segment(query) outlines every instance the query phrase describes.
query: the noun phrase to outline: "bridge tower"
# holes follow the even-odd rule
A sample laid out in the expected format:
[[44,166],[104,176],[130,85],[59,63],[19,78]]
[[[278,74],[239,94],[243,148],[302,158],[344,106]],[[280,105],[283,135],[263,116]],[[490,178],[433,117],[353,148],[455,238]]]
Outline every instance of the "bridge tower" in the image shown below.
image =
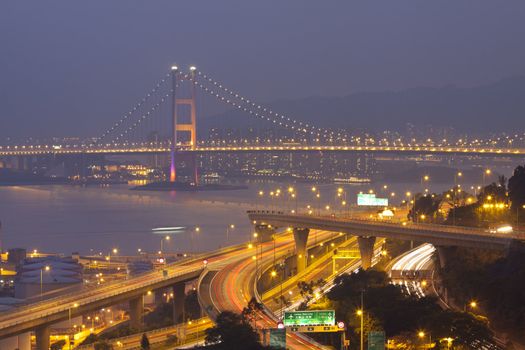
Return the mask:
[[[194,84],[196,67],[191,65],[187,80],[190,82],[190,98],[179,98],[177,94],[177,89],[181,80],[179,71],[177,65],[172,65],[171,70],[172,86],[171,90],[172,106],[172,134],[170,158],[170,182],[177,182],[177,171],[176,166],[177,160],[183,155],[177,153],[178,137],[178,132],[189,132],[189,142],[188,146],[193,150],[195,149],[197,144],[196,125],[196,93]],[[198,185],[198,177],[196,155],[192,153],[184,156],[192,168],[193,185]],[[178,110],[181,105],[189,106],[189,123],[179,123]]]

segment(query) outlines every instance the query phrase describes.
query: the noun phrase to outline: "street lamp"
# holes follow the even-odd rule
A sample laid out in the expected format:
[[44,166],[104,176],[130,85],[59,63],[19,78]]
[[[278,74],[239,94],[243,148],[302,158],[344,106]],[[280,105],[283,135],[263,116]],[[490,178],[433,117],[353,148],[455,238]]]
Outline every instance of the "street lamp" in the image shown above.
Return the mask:
[[194,230],[195,231],[190,233],[191,244],[191,248],[194,252],[194,232],[197,233],[201,232],[200,231],[200,227],[198,226],[196,226]]
[[40,269],[40,299],[42,299],[43,293],[43,271],[45,270],[46,272],[51,270],[49,265],[47,265]]
[[360,318],[360,350],[364,350],[364,333],[363,335],[364,327],[364,321],[363,319],[364,313],[362,309],[358,309],[356,313]]
[[464,308],[465,313],[467,311],[467,307],[471,309],[472,310],[476,309],[477,307],[478,306],[476,301],[474,300],[472,300],[467,303],[465,303]]
[[233,224],[231,224],[227,226],[226,231],[226,244],[228,244],[229,240],[229,230],[232,229],[232,230],[235,229],[235,225]]
[[118,252],[118,249],[116,248],[114,248],[109,252],[108,257],[108,263],[111,263],[111,254],[112,252],[115,256]]
[[160,245],[160,251],[162,255],[163,252],[163,244],[164,240],[168,241],[170,240],[170,236],[168,235],[164,236],[166,237],[161,238]]
[[491,173],[491,169],[487,169],[483,171],[482,180],[482,186],[485,187],[485,177],[490,175]]
[[424,191],[424,182],[428,182],[430,179],[429,175],[424,175],[421,179],[421,190],[423,194]]
[[360,350],[364,350],[364,304],[363,291],[361,291],[361,308],[357,310],[357,314],[360,318]]
[[[258,197],[259,197],[263,198],[264,194],[264,191],[260,190],[258,193]],[[264,203],[261,202],[261,208],[264,209]],[[258,201],[256,201],[256,208],[257,210],[257,205]]]
[[456,211],[456,201],[457,183],[458,177],[462,177],[462,172],[457,172],[454,176],[454,180],[453,199],[453,225],[455,225]]
[[[420,331],[418,332],[418,336],[424,343],[424,338],[426,337],[426,333],[424,331]],[[432,346],[432,340],[430,332],[428,335],[429,337],[429,348],[433,347]]]

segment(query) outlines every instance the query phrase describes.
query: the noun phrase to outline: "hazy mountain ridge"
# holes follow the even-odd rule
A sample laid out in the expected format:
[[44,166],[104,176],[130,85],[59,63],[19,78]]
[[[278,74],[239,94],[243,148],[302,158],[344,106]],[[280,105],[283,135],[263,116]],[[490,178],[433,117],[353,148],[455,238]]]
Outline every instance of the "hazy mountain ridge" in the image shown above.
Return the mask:
[[[313,97],[291,100],[280,100],[267,104],[270,108],[279,113],[319,126],[367,129],[373,131],[386,130],[404,130],[406,123],[417,125],[432,125],[438,127],[451,127],[464,132],[518,132],[525,131],[525,75],[500,80],[490,84],[467,88],[448,86],[436,88],[424,87],[413,88],[400,91],[362,92],[340,97]],[[210,127],[235,128],[251,125],[270,126],[268,122],[259,121],[254,123],[248,116],[237,111],[230,111],[203,120],[201,126],[206,129]]]

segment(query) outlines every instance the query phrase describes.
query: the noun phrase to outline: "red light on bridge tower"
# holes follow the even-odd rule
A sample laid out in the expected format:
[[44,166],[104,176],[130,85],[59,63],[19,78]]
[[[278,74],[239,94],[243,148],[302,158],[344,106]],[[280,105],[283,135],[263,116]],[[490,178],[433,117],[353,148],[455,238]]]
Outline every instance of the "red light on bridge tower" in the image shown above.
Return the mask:
[[[196,67],[192,66],[190,68],[190,72],[184,77],[190,84],[190,98],[178,98],[176,92],[180,81],[182,81],[180,73],[177,66],[172,66],[171,72],[172,82],[172,87],[171,91],[172,95],[172,132],[170,166],[170,182],[175,182],[177,179],[176,158],[180,157],[182,154],[177,154],[178,132],[189,132],[189,146],[192,150],[196,148],[197,143],[196,126],[196,102],[195,98],[196,94],[196,90],[194,82],[195,80]],[[189,106],[190,114],[190,118],[189,123],[179,123],[178,116],[178,106],[182,105]],[[191,157],[189,162],[193,168],[192,171],[193,183],[198,186],[198,178],[196,157],[193,153],[187,156]]]

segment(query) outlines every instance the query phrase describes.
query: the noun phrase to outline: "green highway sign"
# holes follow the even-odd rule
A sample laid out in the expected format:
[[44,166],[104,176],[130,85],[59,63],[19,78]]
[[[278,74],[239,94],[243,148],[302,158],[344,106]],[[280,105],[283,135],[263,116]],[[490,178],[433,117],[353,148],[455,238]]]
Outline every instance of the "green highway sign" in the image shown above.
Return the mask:
[[345,330],[345,327],[341,328],[336,325],[334,326],[292,326],[288,328],[290,331],[295,332],[307,333],[328,332],[341,332]]
[[374,194],[367,194],[359,193],[357,196],[357,202],[358,206],[380,206],[387,207],[388,205],[388,198],[379,198]]
[[283,321],[284,325],[288,327],[293,326],[305,326],[314,325],[331,326],[335,325],[335,310],[323,310],[319,311],[315,310],[316,311],[301,311],[285,312]]

